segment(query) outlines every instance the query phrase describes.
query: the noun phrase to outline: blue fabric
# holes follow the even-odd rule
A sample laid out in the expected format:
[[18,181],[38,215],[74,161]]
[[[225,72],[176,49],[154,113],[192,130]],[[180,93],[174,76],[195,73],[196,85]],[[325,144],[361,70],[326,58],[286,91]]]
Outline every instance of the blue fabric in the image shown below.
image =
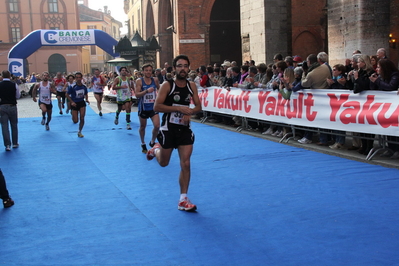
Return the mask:
[[[54,114],[50,131],[46,131],[40,123],[41,117],[19,119],[20,147],[9,152],[0,152],[0,165],[6,178],[9,192],[15,201],[15,206],[0,211],[0,237],[2,241],[0,262],[5,265],[398,265],[399,227],[398,190],[399,170],[386,168],[318,153],[202,124],[192,123],[196,138],[192,160],[192,175],[189,196],[198,207],[198,213],[189,213],[177,211],[179,165],[177,151],[173,152],[169,167],[161,168],[154,160],[149,162],[141,152],[137,115],[133,115],[132,130],[127,131],[123,125],[113,125],[114,114],[104,114],[101,118],[88,107],[83,139],[77,137],[78,125],[72,123],[70,116]],[[148,123],[145,141],[149,142],[152,125]]]

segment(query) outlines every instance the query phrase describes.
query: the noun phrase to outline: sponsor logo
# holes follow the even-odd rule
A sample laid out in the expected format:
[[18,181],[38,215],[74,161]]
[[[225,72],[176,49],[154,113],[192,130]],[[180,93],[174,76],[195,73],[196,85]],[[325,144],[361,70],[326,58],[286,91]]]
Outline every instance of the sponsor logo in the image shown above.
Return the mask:
[[12,73],[14,75],[18,76],[22,76],[23,74],[23,64],[21,62],[17,61],[11,61],[9,64],[9,69],[10,73]]
[[54,30],[52,31],[42,31],[41,36],[42,34],[42,45],[78,45],[93,44],[95,43],[94,32],[93,30]]

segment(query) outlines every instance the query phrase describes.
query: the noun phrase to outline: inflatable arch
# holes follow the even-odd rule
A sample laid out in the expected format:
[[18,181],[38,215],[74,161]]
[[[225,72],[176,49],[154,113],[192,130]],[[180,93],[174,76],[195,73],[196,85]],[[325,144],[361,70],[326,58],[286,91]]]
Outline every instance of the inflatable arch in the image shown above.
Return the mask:
[[116,46],[118,42],[104,31],[93,29],[88,29],[86,30],[37,30],[30,33],[14,46],[10,49],[8,56],[8,68],[11,73],[17,76],[26,76],[24,64],[24,59],[28,58],[28,57],[42,46],[73,46],[96,45],[112,56],[117,58],[119,54],[114,52],[114,46]]

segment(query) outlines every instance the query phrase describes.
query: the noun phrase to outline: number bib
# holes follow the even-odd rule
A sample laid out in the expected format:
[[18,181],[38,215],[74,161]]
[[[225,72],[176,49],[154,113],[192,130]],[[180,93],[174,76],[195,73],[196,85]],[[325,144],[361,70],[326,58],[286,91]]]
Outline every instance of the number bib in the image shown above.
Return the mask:
[[[173,124],[182,125],[186,125],[183,119],[184,114],[179,112],[171,112],[169,122]],[[175,106],[184,106],[186,105],[174,104],[172,105]]]
[[151,103],[155,103],[155,97],[156,99],[155,91],[155,89],[152,93],[148,93],[144,95],[143,100],[144,103],[146,104]]
[[78,89],[80,90],[76,90],[76,98],[84,98],[84,91],[85,93],[84,89]]

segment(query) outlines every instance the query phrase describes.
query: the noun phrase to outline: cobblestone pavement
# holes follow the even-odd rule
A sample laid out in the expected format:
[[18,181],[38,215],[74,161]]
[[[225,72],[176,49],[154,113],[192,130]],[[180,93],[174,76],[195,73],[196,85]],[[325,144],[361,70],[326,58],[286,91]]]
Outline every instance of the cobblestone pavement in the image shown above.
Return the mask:
[[[292,140],[285,145],[290,145],[327,154],[367,163],[379,165],[386,167],[395,168],[399,169],[399,159],[391,159],[388,157],[375,156],[372,160],[368,161],[364,158],[367,156],[359,154],[357,151],[353,151],[346,149],[333,150],[326,146],[320,146],[313,143],[311,144],[299,144],[296,140]],[[35,117],[40,117],[40,112],[37,103],[34,102],[30,96],[25,96],[18,100],[18,112],[20,118]],[[104,100],[102,104],[102,113],[110,113],[115,112],[117,107],[115,101],[110,101]],[[244,130],[240,133],[251,135],[257,137],[266,139],[277,142],[281,139],[268,135],[263,135],[258,131],[250,131]],[[235,132],[236,128],[220,123],[205,122],[206,124],[222,128],[226,130],[231,130]],[[93,93],[89,92],[90,107],[96,112],[98,111]],[[349,147],[351,142],[351,138],[347,138],[347,147]],[[133,105],[132,112],[137,112],[137,107]],[[201,122],[197,119],[193,119],[194,122]],[[53,109],[58,111],[58,106]],[[325,166],[329,168],[334,166]]]

